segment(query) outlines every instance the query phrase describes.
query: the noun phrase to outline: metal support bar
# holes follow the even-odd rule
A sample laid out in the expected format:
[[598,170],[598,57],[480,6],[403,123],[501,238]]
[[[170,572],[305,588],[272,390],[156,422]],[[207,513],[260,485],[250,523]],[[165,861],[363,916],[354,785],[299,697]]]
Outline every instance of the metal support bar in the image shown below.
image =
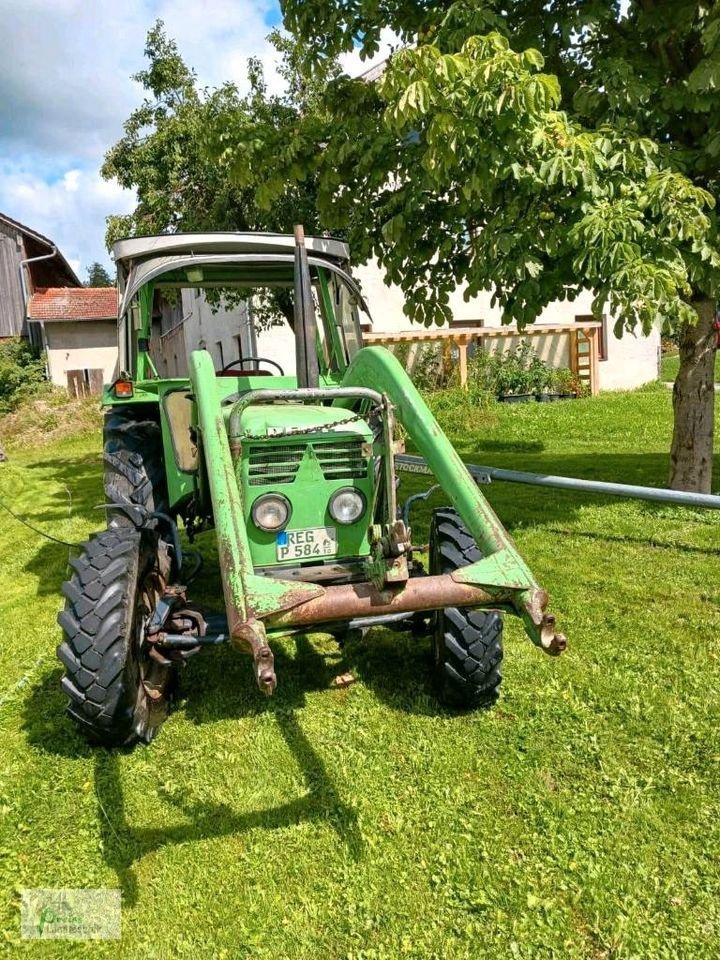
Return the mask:
[[[455,579],[468,585],[504,593],[510,590],[512,607],[523,619],[528,635],[536,645],[549,649],[565,643],[565,637],[554,633],[554,618],[546,611],[547,595],[539,586],[504,528],[420,395],[396,359],[388,351],[367,346],[356,354],[345,373],[342,386],[371,386],[385,393],[393,404],[398,419],[406,429],[412,442],[425,457],[429,466],[478,545],[483,555],[482,559],[457,572]],[[353,616],[361,616],[362,612],[351,611]],[[435,606],[457,605],[443,602]],[[480,599],[475,605],[484,605]]]
[[[469,473],[480,483],[488,483],[493,481],[518,483],[536,486],[603,495],[662,502],[678,506],[720,509],[720,496],[600,481],[593,481],[561,476],[545,475],[472,464],[465,464]],[[395,458],[397,468],[401,470],[406,469],[410,472],[432,473],[423,457],[409,455],[400,455]]]
[[228,430],[230,438],[237,438],[240,434],[240,418],[243,411],[249,406],[255,404],[271,404],[282,401],[297,402],[315,402],[325,400],[369,400],[380,406],[383,402],[383,396],[378,392],[369,388],[357,387],[337,387],[335,388],[313,388],[279,389],[264,388],[249,391],[235,401],[230,413]]
[[504,605],[512,603],[512,591],[490,593],[482,588],[455,581],[450,574],[409,579],[400,591],[383,591],[370,582],[366,582],[326,587],[323,596],[309,600],[290,610],[270,614],[265,619],[268,628],[280,626],[298,626],[390,615],[398,613],[410,613],[447,607],[470,607]]
[[296,368],[298,387],[317,387],[319,378],[319,368],[316,347],[316,322],[312,294],[312,287],[303,227],[297,224],[294,231],[296,248],[295,253],[294,282],[294,309],[296,348]]
[[[269,614],[264,621],[269,629],[277,627],[297,627],[348,620],[356,622],[361,619],[392,616],[396,614],[410,614],[448,607],[483,607],[491,609],[516,606],[516,592],[512,590],[495,590],[491,592],[458,579],[452,574],[412,578],[398,591],[380,590],[373,583],[367,582],[327,587],[323,595],[286,611]],[[546,653],[557,655],[567,647],[566,638],[555,631],[555,617],[538,609],[528,612],[538,624],[538,644]]]
[[193,649],[199,646],[209,646],[220,645],[229,641],[229,637],[223,634],[217,635],[207,635],[203,637],[188,636],[179,634],[163,634],[158,641],[158,647],[170,649]]

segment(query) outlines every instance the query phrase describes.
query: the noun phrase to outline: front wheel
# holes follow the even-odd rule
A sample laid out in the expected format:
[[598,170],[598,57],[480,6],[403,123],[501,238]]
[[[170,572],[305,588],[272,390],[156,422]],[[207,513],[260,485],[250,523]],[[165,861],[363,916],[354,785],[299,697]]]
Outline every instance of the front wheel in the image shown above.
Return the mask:
[[145,624],[162,593],[168,562],[165,547],[154,532],[119,525],[99,533],[88,542],[82,555],[71,561],[73,575],[62,585],[67,604],[57,618],[64,635],[56,653],[66,669],[61,685],[68,698],[68,713],[89,741],[107,746],[128,746],[152,740],[167,715],[174,688],[176,664],[162,664],[151,657],[143,642]]
[[[464,709],[486,706],[494,702],[497,698],[502,677],[500,667],[503,657],[502,633],[503,629],[502,616],[496,611],[461,609],[453,607],[436,611],[433,622],[433,653],[434,673],[440,700],[448,706]],[[444,508],[434,512],[430,532],[430,574],[447,574],[480,560],[483,556],[455,510]]]

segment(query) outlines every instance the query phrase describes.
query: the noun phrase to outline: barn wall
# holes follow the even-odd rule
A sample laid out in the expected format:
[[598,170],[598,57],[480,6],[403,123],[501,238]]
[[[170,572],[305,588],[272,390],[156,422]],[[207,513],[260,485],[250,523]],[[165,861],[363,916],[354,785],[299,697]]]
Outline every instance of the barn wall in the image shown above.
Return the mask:
[[19,230],[0,220],[0,338],[20,336],[24,331],[24,307],[19,276],[19,265],[24,256],[22,241],[22,235]]
[[45,332],[48,366],[51,381],[59,386],[67,386],[67,370],[102,369],[104,383],[111,383],[117,375],[117,323],[113,320],[106,321],[73,321],[69,322],[51,321],[45,323]]

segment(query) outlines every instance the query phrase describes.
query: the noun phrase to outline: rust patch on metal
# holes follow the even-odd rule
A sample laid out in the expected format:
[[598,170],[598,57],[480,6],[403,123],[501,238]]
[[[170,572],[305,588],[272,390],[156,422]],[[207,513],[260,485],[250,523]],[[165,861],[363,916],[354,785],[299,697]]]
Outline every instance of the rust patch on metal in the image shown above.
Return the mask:
[[372,616],[437,609],[445,607],[478,607],[512,603],[512,593],[500,591],[491,594],[481,588],[455,582],[448,574],[411,579],[401,590],[379,590],[374,584],[367,582],[326,587],[324,596],[309,600],[289,611],[267,615],[266,622],[273,626],[295,626]]
[[272,695],[277,685],[277,680],[274,668],[274,658],[267,641],[264,624],[259,620],[252,618],[242,623],[236,624],[232,632],[232,638],[233,642],[250,652],[253,658],[256,681],[260,690],[268,696]]

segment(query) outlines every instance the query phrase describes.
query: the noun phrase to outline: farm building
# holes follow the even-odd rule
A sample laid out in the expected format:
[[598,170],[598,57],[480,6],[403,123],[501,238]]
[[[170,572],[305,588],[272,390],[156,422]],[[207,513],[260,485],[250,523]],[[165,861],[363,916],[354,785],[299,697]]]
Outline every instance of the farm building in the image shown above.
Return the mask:
[[26,304],[30,296],[38,289],[50,287],[82,287],[81,282],[65,259],[51,240],[0,212],[0,339],[30,335],[26,322]]
[[[512,349],[523,336],[530,336],[539,355],[550,367],[566,367],[581,370],[592,363],[593,391],[634,388],[658,378],[660,347],[660,333],[657,328],[648,335],[625,333],[621,339],[614,335],[614,319],[606,315],[599,321],[592,317],[592,293],[584,290],[573,303],[568,300],[551,303],[536,321],[521,334],[513,333],[513,328],[503,327],[500,308],[491,306],[491,295],[487,292],[466,302],[463,288],[459,287],[451,296],[452,323],[429,334],[460,343],[462,349],[478,347],[492,351]],[[372,332],[367,335],[367,342],[384,343],[391,347],[394,343],[416,341],[429,332],[412,324],[404,313],[404,297],[399,287],[386,285],[379,267],[371,263],[354,270],[373,315]]]
[[110,382],[117,376],[117,316],[118,304],[116,288],[52,287],[33,292],[28,304],[28,328],[39,330],[37,340],[45,351],[49,378],[56,385],[66,387],[72,395],[77,396],[100,393],[104,383]]

